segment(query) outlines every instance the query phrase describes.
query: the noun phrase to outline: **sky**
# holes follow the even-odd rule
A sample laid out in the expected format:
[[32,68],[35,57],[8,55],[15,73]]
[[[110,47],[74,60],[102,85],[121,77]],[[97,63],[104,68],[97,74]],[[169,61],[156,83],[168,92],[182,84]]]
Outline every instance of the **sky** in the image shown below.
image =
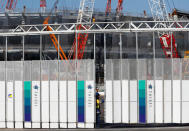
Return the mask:
[[[123,12],[125,13],[142,14],[145,9],[149,15],[150,13],[150,9],[148,4],[148,0],[122,0],[124,1],[123,6]],[[181,10],[188,11],[189,13],[189,0],[165,0],[168,12],[175,7],[176,8]],[[27,9],[30,10],[34,11],[35,10],[39,10],[39,1],[41,0],[18,0],[17,8],[20,9],[22,9],[23,5],[26,5]],[[79,6],[80,0],[59,0],[59,4],[58,7],[61,8],[68,8],[75,9],[79,8]],[[103,11],[105,11],[107,0],[95,0],[95,9]],[[117,5],[117,1],[119,0],[112,0],[112,10],[116,11],[115,10]],[[55,0],[47,0],[47,7],[50,8],[51,8]],[[1,1],[3,0],[0,0]]]

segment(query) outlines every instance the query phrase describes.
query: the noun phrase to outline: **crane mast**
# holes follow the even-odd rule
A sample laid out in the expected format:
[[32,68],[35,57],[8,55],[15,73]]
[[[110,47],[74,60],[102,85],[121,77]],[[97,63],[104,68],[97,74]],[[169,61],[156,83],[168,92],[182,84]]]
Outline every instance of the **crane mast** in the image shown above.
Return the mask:
[[6,7],[5,6],[5,11],[11,11],[15,9],[17,2],[17,0],[7,0]]
[[81,0],[80,5],[78,16],[77,21],[78,24],[82,23],[91,24],[92,17],[94,8],[94,4],[95,0]]
[[[84,28],[81,24],[81,23],[85,23],[85,28],[89,28],[90,23],[91,25],[92,18],[94,7],[95,0],[81,0],[80,5],[80,6],[78,14],[77,22],[78,24],[76,28],[78,30],[84,30]],[[88,39],[88,34],[86,33],[82,33],[84,34],[77,34],[75,37],[75,39],[72,47],[69,53],[69,54],[68,58],[71,59],[71,56],[74,60],[76,57],[76,53],[77,53],[77,57],[78,59],[82,59],[84,54],[85,47]],[[76,43],[77,45],[77,52],[76,50]]]
[[148,0],[151,11],[154,21],[169,21],[169,19],[166,7],[164,0]]
[[120,16],[120,14],[123,8],[122,6],[123,4],[123,0],[118,0],[118,4],[116,10],[117,15]]
[[110,14],[111,12],[111,0],[107,0],[107,4],[105,14],[106,16]]
[[[179,58],[178,52],[177,49],[175,42],[175,40],[174,35],[167,32],[158,32],[158,33],[160,40],[161,45],[164,53],[167,59],[168,58]],[[148,0],[151,11],[154,21],[162,21],[163,24],[164,25],[157,24],[160,26],[157,28],[161,28],[161,26],[165,26],[167,27],[166,23],[163,23],[165,21],[169,21],[169,17],[166,9],[166,5],[164,0]]]

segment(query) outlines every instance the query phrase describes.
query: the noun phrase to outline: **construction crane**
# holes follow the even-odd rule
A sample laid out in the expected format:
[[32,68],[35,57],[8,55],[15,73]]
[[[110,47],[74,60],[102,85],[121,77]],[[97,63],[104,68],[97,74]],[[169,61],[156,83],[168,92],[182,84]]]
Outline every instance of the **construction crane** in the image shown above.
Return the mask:
[[[5,10],[7,12],[7,11],[11,11],[15,9],[17,4],[17,0],[0,0],[0,4],[1,4],[2,9],[4,8],[4,5],[5,5]],[[6,4],[6,5],[5,4]]]
[[111,0],[107,0],[107,4],[105,14],[106,16],[110,14],[111,12]]
[[[95,0],[81,0],[80,5],[77,21],[78,26],[77,24],[76,30],[86,30],[83,28],[89,28],[90,23],[91,24],[94,7],[94,4]],[[80,34],[75,35],[75,39],[71,49],[69,52],[69,54],[68,59],[72,59],[70,58],[76,59],[76,55],[77,55],[77,59],[82,59],[84,54],[85,49],[88,38],[88,34],[86,33],[82,33],[84,34],[78,33]],[[85,23],[85,27],[82,26],[81,23]],[[77,49],[75,48],[77,47]],[[77,43],[77,46],[76,45]]]
[[[57,51],[58,53],[59,51],[59,55],[61,59],[62,60],[68,60],[65,53],[64,52],[55,35],[53,34],[48,35],[50,36],[51,40],[53,43]],[[50,20],[50,15],[51,15],[53,11],[56,7],[58,3],[58,0],[56,0],[48,16],[43,23],[46,28],[47,31],[52,31],[52,29],[48,24],[49,18]]]
[[43,12],[44,13],[46,9],[46,0],[40,0],[40,4],[41,12]]
[[123,0],[118,0],[118,4],[116,10],[117,17],[118,16],[120,16],[121,11],[122,13],[123,5],[122,7],[123,3]]
[[[178,52],[177,49],[175,42],[175,40],[174,35],[167,32],[158,32],[158,33],[160,40],[161,45],[164,53],[167,59],[168,58],[179,58]],[[151,8],[151,11],[154,21],[169,21],[169,17],[166,9],[165,1],[163,0],[148,0],[150,8]],[[163,26],[169,26],[165,24],[167,23],[163,23]],[[160,24],[159,26],[161,26]]]

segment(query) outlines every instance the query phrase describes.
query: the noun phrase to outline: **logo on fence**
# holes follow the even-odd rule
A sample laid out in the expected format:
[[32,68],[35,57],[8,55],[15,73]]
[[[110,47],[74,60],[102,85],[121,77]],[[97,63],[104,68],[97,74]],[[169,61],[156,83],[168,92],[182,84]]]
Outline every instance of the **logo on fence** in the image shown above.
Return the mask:
[[149,89],[152,89],[153,88],[151,84],[149,85]]
[[32,88],[34,88],[34,106],[37,107],[38,107],[39,103],[38,101],[39,97],[39,93],[38,89],[39,91],[39,87],[40,86],[36,85]]
[[89,84],[88,89],[92,89],[92,86],[90,85]]
[[36,84],[34,87],[35,90],[38,90],[39,88]]
[[8,94],[8,98],[12,98],[14,96],[12,94]]

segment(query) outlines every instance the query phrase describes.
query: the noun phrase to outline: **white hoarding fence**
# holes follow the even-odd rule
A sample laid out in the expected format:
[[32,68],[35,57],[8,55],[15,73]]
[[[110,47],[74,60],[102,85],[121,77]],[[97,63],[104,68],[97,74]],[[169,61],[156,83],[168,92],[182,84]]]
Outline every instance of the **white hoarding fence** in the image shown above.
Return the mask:
[[14,61],[0,62],[0,90],[1,88],[0,97],[0,128],[94,128],[95,120],[95,101],[94,64],[94,60],[78,60],[78,63],[76,67],[76,61]]

